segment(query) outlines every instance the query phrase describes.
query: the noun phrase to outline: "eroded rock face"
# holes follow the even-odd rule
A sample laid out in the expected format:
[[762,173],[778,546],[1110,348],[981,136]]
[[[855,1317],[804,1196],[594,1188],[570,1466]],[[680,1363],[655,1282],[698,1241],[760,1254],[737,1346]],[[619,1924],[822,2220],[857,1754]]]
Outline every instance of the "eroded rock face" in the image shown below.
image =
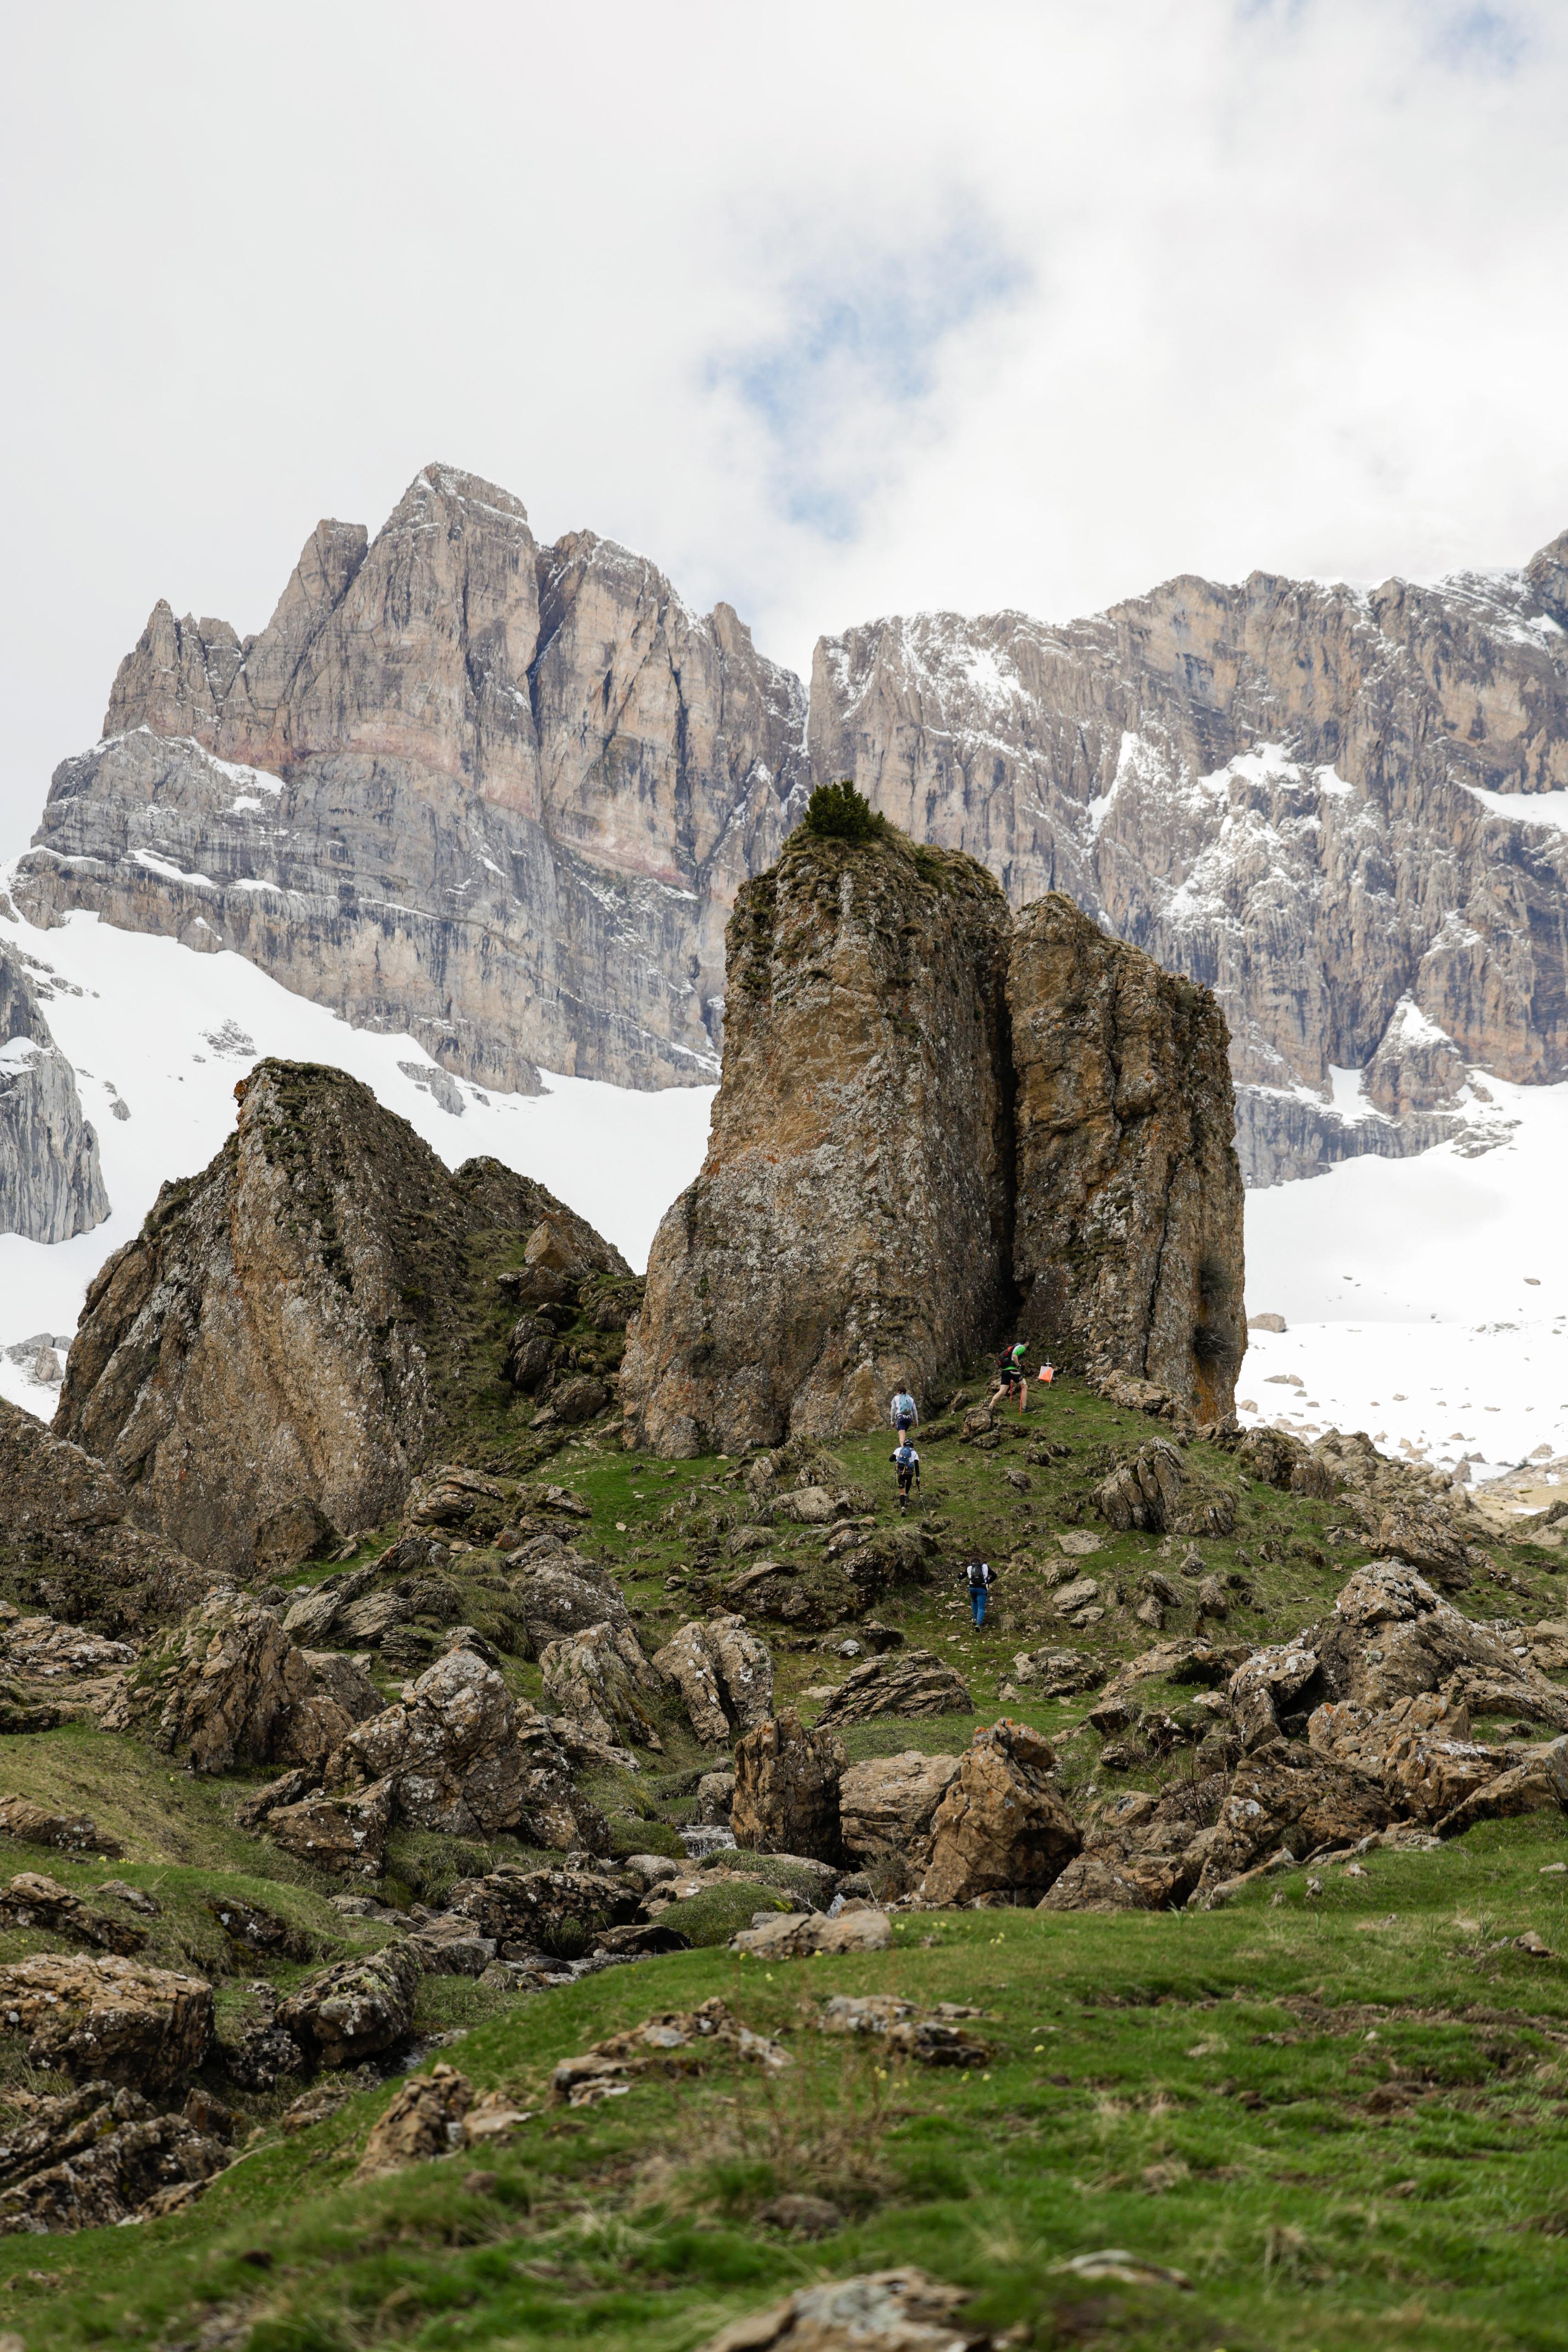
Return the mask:
[[72,1066],[57,1047],[24,967],[0,934],[0,1230],[48,1244],[65,1241],[100,1223],[110,1212],[99,1166],[96,1134],[83,1114]]
[[933,1821],[961,1765],[958,1757],[911,1751],[857,1763],[845,1769],[839,1783],[839,1805],[842,1849],[856,1864],[894,1871],[902,1887],[920,1878],[930,1860]]
[[471,1918],[483,1935],[497,1941],[502,1958],[528,1958],[540,1952],[556,1958],[575,1958],[591,1949],[607,1928],[630,1923],[636,1912],[636,1898],[612,1884],[584,1873],[570,1870],[526,1872],[510,1866],[487,1874],[483,1879],[459,1882],[450,1892],[451,1907]]
[[0,1562],[26,1574],[29,1586],[57,1616],[74,1621],[88,1617],[120,1633],[140,1633],[167,1622],[194,1606],[217,1579],[174,1546],[133,1523],[131,1496],[114,1471],[78,1444],[60,1440],[30,1415],[0,1398]]
[[968,859],[915,851],[907,842],[821,840],[799,832],[773,867],[741,892],[728,932],[724,1073],[702,1174],[666,1214],[652,1249],[643,1311],[630,1330],[621,1387],[631,1430],[655,1452],[676,1455],[877,1427],[901,1381],[920,1394],[989,1341],[1006,1304],[1010,1200],[1009,1069],[1004,998],[1009,926],[1005,899],[991,877]]
[[886,1714],[915,1717],[973,1711],[972,1696],[956,1671],[932,1654],[919,1649],[907,1649],[871,1659],[852,1669],[819,1717],[819,1728],[861,1722]]
[[213,1595],[148,1658],[104,1723],[109,1729],[145,1725],[154,1746],[163,1752],[184,1749],[193,1770],[211,1773],[270,1762],[319,1766],[359,1720],[380,1706],[374,1689],[349,1661],[323,1653],[319,1664],[298,1647],[270,1612],[231,1590]]
[[[1568,541],[1558,539],[1519,571],[1363,591],[1258,573],[1233,586],[1183,575],[1094,617],[1055,627],[1017,614],[890,617],[820,642],[813,663],[810,738],[814,780],[848,775],[894,824],[982,859],[1004,878],[1015,907],[1061,889],[1120,936],[1213,991],[1228,1024],[1247,1181],[1274,1183],[1361,1152],[1406,1153],[1451,1130],[1459,1073],[1475,1062],[1524,1082],[1568,1069],[1568,1006],[1560,909],[1568,870],[1568,840],[1532,815],[1532,796],[1568,782]],[[1329,1066],[1367,1068],[1388,1118],[1345,1119],[1334,1110]]]
[[386,1781],[395,1789],[396,1817],[415,1826],[465,1837],[515,1828],[523,1807],[523,1755],[518,1744],[518,1713],[501,1675],[475,1653],[463,1647],[450,1652],[417,1680],[402,1704],[384,1710],[351,1731],[328,1766],[328,1786],[340,1793]]
[[786,1707],[776,1718],[758,1726],[737,1741],[734,1751],[735,1779],[729,1818],[738,1846],[758,1853],[796,1854],[832,1864],[841,1860],[840,1782],[847,1760],[842,1743],[831,1732],[806,1729],[794,1709]]
[[768,1721],[772,1707],[773,1665],[765,1643],[747,1631],[742,1617],[720,1614],[706,1622],[690,1622],[653,1656],[653,1665],[679,1694],[697,1738],[710,1745],[728,1745],[733,1738]]
[[0,2028],[28,2037],[26,2055],[32,2064],[61,2068],[79,2081],[102,2079],[147,2091],[165,2091],[201,2063],[213,2035],[213,1990],[204,1980],[114,1955],[89,1958],[37,1955],[0,1968]]
[[312,1867],[341,1877],[375,1877],[381,1874],[392,1814],[394,1782],[387,1778],[334,1797],[315,1791],[268,1810],[265,1816],[265,1833],[281,1847]]
[[159,2114],[136,2090],[99,2080],[37,2104],[20,2130],[10,2131],[0,2157],[0,2235],[50,2233],[114,2226],[178,2210],[233,2158],[222,2140],[180,2114]]
[[1155,1381],[1202,1422],[1229,1414],[1246,1339],[1243,1291],[1242,1191],[1225,1021],[1210,992],[1160,968],[1148,955],[1105,937],[1067,897],[1053,891],[1018,916],[1007,982],[1017,1087],[1015,1109],[1017,1182],[1012,1268],[1022,1302],[1020,1329],[1092,1375],[1118,1370]]
[[1050,1779],[1056,1759],[1050,1744],[1028,1727],[1005,1720],[976,1735],[933,1819],[931,1860],[921,1886],[922,1900],[929,1906],[960,1906],[987,1895],[1045,1892],[1082,1846],[1081,1833]]
[[373,541],[361,527],[324,521],[312,535],[266,630],[243,643],[225,622],[177,618],[161,603],[116,678],[100,745],[60,767],[17,891],[35,921],[89,904],[114,923],[235,950],[360,1025],[413,1034],[437,1059],[435,1098],[460,1116],[451,1070],[487,1086],[538,1090],[536,1064],[633,1085],[705,1082],[717,1069],[724,922],[737,886],[778,852],[800,760],[805,694],[798,679],[760,656],[728,605],[697,617],[652,564],[588,532],[539,547],[518,499],[471,476],[434,464],[420,474]]
[[56,1430],[102,1457],[132,1491],[135,1516],[208,1565],[241,1576],[254,1568],[257,1536],[286,1504],[312,1502],[335,1527],[372,1526],[396,1509],[443,1433],[448,1386],[463,1379],[470,1344],[465,1320],[490,1293],[473,1258],[490,1239],[523,1240],[546,1214],[568,1220],[604,1270],[625,1271],[619,1255],[539,1186],[486,1159],[451,1174],[412,1129],[341,1071],[267,1060],[245,1083],[235,1134],[198,1178],[164,1187],[139,1237],[112,1257],[92,1283],[68,1367]]
[[608,1745],[620,1741],[657,1748],[661,1745],[650,1709],[665,1695],[664,1682],[643,1653],[631,1626],[605,1622],[587,1627],[580,1634],[549,1644],[541,1655],[546,1699],[591,1738]]

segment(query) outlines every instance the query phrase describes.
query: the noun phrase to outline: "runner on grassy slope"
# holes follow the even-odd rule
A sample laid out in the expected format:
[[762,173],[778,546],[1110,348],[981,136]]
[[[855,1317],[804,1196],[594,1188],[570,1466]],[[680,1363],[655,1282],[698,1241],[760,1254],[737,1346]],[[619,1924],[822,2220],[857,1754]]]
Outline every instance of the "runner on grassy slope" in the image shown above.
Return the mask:
[[989,1409],[994,1409],[998,1402],[1017,1396],[1019,1412],[1020,1417],[1027,1402],[1028,1378],[1024,1366],[1026,1344],[1021,1341],[1000,1352],[998,1361],[998,1384],[988,1402]]
[[995,1573],[988,1562],[974,1559],[966,1565],[965,1573],[971,1604],[974,1624],[977,1630],[983,1627],[986,1612],[988,1590],[995,1580]]
[[918,1492],[920,1482],[920,1457],[906,1435],[901,1433],[899,1444],[890,1458],[895,1469],[901,1512],[905,1512],[912,1490]]

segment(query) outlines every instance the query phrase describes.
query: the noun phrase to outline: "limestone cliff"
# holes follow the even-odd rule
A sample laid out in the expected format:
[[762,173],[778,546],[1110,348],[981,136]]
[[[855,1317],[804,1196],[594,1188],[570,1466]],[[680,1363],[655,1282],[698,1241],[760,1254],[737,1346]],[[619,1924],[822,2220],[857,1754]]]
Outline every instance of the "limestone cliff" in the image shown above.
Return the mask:
[[1064,895],[1051,894],[1020,912],[1014,928],[1008,987],[1016,1079],[1016,1203],[1012,1267],[1021,1303],[1021,1328],[1057,1352],[1067,1365],[1096,1374],[1117,1369],[1157,1381],[1200,1421],[1221,1419],[1234,1409],[1236,1375],[1247,1343],[1243,1306],[1243,1202],[1225,1022],[1210,992],[1163,971],[1145,953],[1105,938]]
[[[1461,576],[1426,588],[1396,580],[1371,593],[1255,573],[1238,588],[1184,577],[1094,618],[1053,628],[1015,612],[972,618],[940,613],[879,622],[819,644],[811,679],[810,751],[814,776],[850,774],[876,806],[918,836],[967,850],[998,874],[1015,908],[1058,889],[1163,964],[1212,987],[1230,1026],[1243,1167],[1250,1182],[1274,1181],[1356,1152],[1416,1150],[1457,1128],[1472,1065],[1522,1082],[1568,1076],[1568,837],[1545,795],[1568,786],[1568,534],[1517,572]],[[1378,1071],[1350,1122],[1334,1108],[1331,1069]]]
[[110,1212],[101,1175],[96,1134],[82,1111],[73,1068],[55,1043],[22,963],[0,940],[0,1230],[42,1243],[58,1243],[99,1224]]
[[266,630],[244,641],[223,621],[178,619],[161,603],[116,678],[99,745],[60,767],[16,892],[34,921],[85,906],[126,927],[172,932],[195,948],[231,947],[361,1025],[410,1032],[458,1075],[507,1088],[537,1087],[535,1065],[642,1085],[702,1081],[717,1071],[723,926],[739,882],[778,854],[802,754],[805,697],[798,679],[762,658],[727,605],[698,617],[650,563],[586,532],[540,548],[516,498],[471,476],[434,465],[418,477],[373,541],[361,527],[324,521],[312,535]]
[[901,1383],[921,1395],[990,1339],[1009,1303],[1011,1155],[1005,986],[1009,919],[1000,888],[984,869],[958,853],[918,849],[898,836],[862,842],[819,838],[799,830],[776,866],[742,889],[729,927],[724,1070],[703,1171],[664,1219],[651,1252],[644,1310],[630,1333],[622,1384],[631,1428],[656,1451],[674,1455],[879,1425]]
[[406,1123],[379,1106],[366,1087],[337,1070],[265,1060],[242,1085],[237,1129],[204,1172],[163,1190],[140,1236],[111,1258],[91,1286],[70,1356],[54,1431],[102,1459],[129,1489],[133,1515],[206,1566],[242,1575],[255,1563],[257,1530],[288,1507],[315,1506],[340,1530],[374,1525],[398,1508],[416,1472],[498,1371],[516,1303],[496,1282],[497,1271],[520,1263],[541,1223],[570,1239],[576,1258],[611,1272],[627,1272],[620,1255],[540,1186],[486,1159],[450,1173]]

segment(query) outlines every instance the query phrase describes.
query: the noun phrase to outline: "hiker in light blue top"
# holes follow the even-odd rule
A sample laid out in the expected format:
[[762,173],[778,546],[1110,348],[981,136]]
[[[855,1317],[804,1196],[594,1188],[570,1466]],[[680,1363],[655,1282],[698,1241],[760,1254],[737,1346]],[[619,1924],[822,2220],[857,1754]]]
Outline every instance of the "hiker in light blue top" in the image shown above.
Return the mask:
[[918,1410],[913,1396],[902,1388],[891,1401],[890,1416],[900,1443],[904,1443],[907,1438],[910,1429],[918,1419]]

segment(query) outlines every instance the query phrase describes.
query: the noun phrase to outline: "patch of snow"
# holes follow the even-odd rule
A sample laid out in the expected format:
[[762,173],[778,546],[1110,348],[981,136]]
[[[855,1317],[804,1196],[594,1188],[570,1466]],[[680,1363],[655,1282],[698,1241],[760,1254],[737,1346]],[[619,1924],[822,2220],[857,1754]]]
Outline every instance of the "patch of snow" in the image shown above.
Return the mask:
[[1568,790],[1526,793],[1505,793],[1465,782],[1461,787],[1492,814],[1512,823],[1542,827],[1568,835]]
[[[8,946],[46,951],[59,982],[47,1011],[57,1045],[77,1068],[83,1107],[97,1133],[111,1216],[92,1232],[53,1246],[0,1234],[0,1394],[32,1411],[48,1397],[4,1360],[4,1349],[39,1330],[73,1330],[88,1285],[109,1256],[137,1233],[162,1182],[204,1168],[234,1126],[234,1083],[261,1055],[318,1062],[345,1069],[412,1125],[450,1166],[487,1154],[542,1182],[595,1225],[641,1270],[661,1215],[697,1171],[706,1150],[713,1086],[641,1091],[548,1072],[538,1097],[467,1089],[463,1118],[451,1117],[430,1090],[432,1073],[451,1081],[413,1037],[359,1030],[226,950],[196,954],[168,937],[120,930],[78,911],[45,934],[21,919],[5,928]],[[399,1069],[410,1063],[423,1084]]]

